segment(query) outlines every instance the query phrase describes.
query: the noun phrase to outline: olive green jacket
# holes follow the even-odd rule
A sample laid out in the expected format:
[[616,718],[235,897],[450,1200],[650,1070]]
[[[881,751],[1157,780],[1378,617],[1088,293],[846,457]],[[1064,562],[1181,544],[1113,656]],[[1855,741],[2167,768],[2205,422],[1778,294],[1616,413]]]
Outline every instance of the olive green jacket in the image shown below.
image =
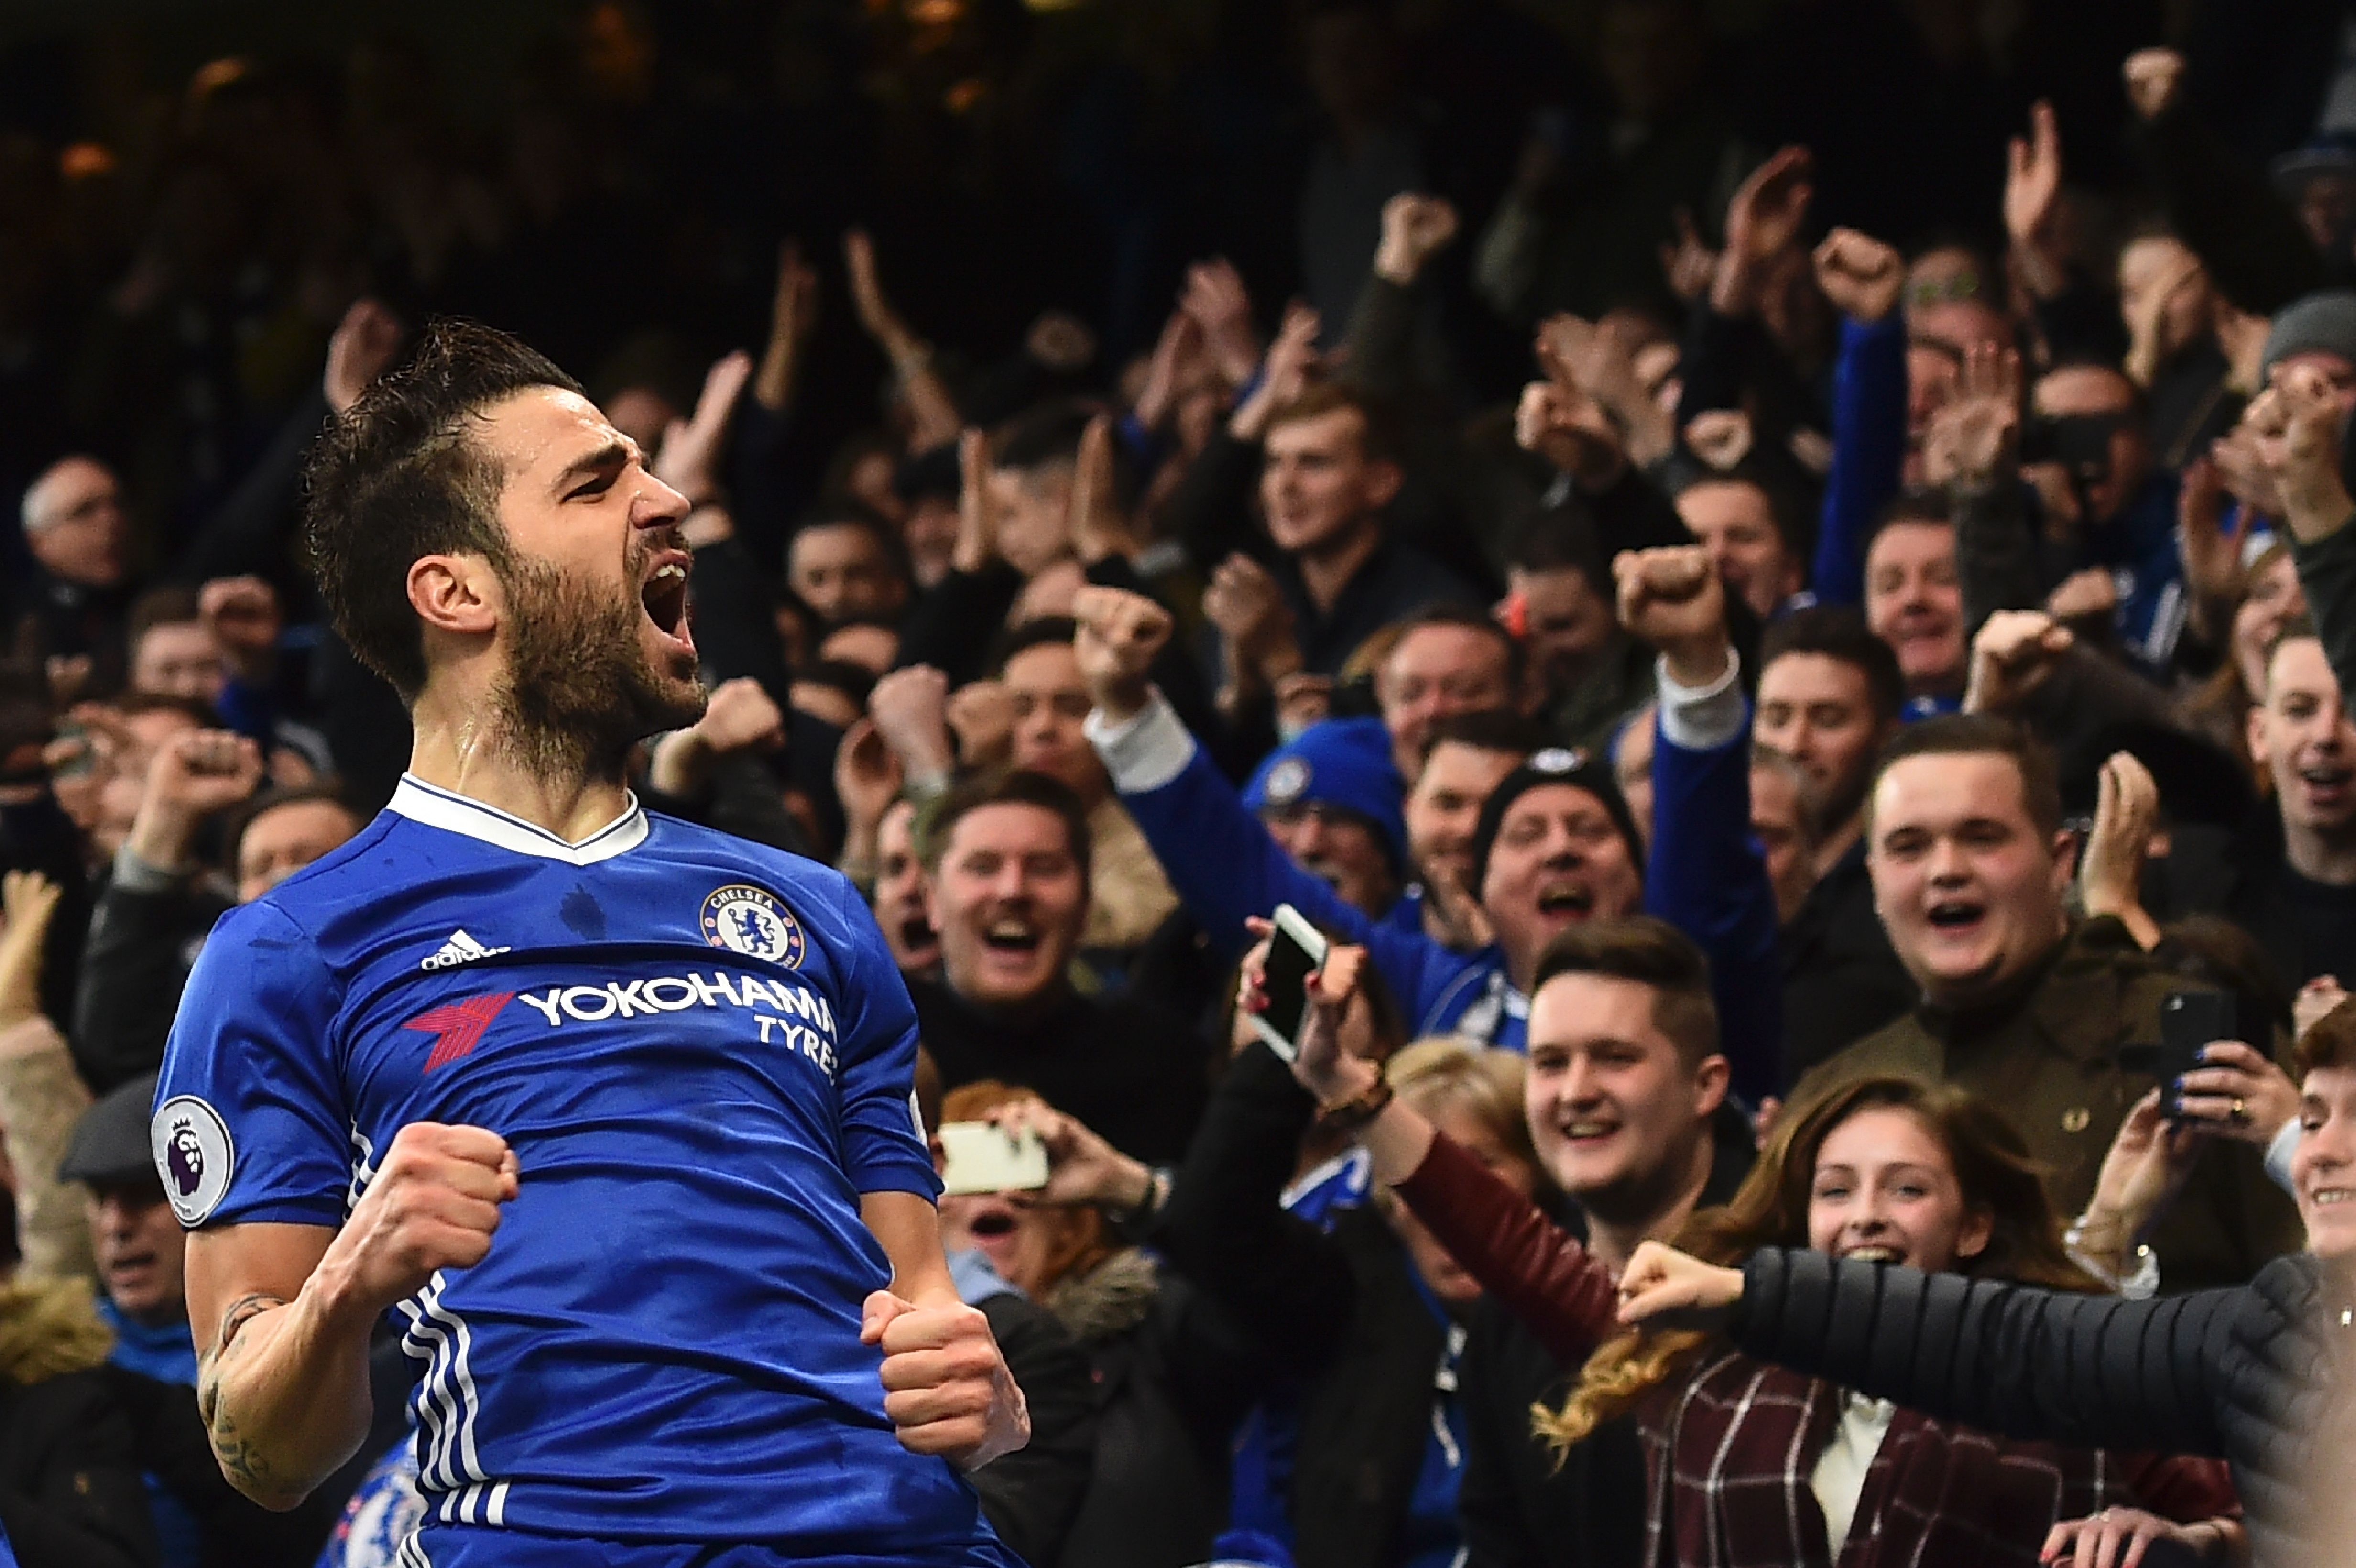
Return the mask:
[[[2064,1218],[2077,1217],[2091,1196],[2104,1157],[2125,1115],[2158,1080],[2121,1063],[2121,1051],[2158,1046],[2160,1004],[2171,991],[2216,988],[2174,974],[2137,948],[2115,920],[2104,917],[2077,926],[2055,952],[2001,997],[1961,1012],[1923,1005],[1817,1066],[1795,1088],[1795,1100],[1828,1083],[1865,1073],[1895,1072],[1960,1083],[2008,1112],[2048,1171],[2048,1189]],[[2265,1261],[2303,1245],[2303,1231],[2291,1200],[2267,1179],[2256,1147],[2218,1138],[2202,1150],[2185,1186],[2150,1237],[2168,1292],[2244,1283]]]

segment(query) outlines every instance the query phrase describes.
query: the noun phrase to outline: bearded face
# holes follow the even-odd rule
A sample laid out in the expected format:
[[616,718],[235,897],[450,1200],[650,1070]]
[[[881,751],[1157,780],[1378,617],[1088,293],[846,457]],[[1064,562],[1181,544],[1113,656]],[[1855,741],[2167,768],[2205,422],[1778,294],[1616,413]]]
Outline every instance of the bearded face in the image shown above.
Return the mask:
[[[510,607],[508,668],[497,696],[502,735],[534,772],[553,776],[585,767],[594,773],[618,773],[631,745],[649,734],[693,723],[706,707],[691,651],[658,660],[641,632],[646,612],[637,599],[602,594],[595,586],[545,562],[519,560],[502,575]],[[657,543],[642,534],[633,540],[628,581],[641,581]]]

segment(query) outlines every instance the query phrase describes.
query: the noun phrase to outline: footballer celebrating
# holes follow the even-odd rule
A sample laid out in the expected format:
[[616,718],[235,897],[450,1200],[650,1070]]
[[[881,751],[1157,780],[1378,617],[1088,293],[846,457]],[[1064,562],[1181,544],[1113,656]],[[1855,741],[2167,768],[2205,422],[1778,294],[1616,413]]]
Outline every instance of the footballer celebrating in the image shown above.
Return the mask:
[[553,364],[497,331],[445,322],[323,434],[310,463],[307,531],[319,584],[340,635],[404,697],[414,723],[412,764],[385,812],[348,844],[225,918],[203,949],[171,1036],[151,1135],[167,1194],[188,1230],[187,1298],[200,1352],[199,1401],[222,1470],[261,1503],[289,1507],[346,1461],[369,1424],[369,1337],[388,1312],[418,1367],[416,1456],[428,1516],[402,1561],[429,1567],[1009,1565],[962,1474],[1027,1441],[1027,1412],[980,1313],[960,1305],[941,1256],[933,1168],[912,1108],[916,1018],[880,933],[846,880],[825,867],[641,810],[624,784],[633,743],[701,713],[679,526],[689,507]]

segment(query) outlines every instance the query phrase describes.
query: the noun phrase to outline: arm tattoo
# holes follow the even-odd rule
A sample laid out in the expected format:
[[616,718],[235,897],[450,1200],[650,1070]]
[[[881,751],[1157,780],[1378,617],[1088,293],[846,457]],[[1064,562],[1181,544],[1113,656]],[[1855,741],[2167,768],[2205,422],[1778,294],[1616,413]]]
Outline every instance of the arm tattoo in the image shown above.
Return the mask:
[[285,1299],[268,1293],[250,1293],[230,1303],[224,1312],[212,1352],[215,1360],[226,1359],[231,1354],[234,1341],[241,1329],[255,1317],[271,1309],[286,1305]]
[[223,1366],[238,1355],[238,1334],[252,1319],[285,1304],[285,1299],[267,1293],[251,1293],[233,1301],[225,1310],[212,1348],[200,1357],[198,1392],[199,1411],[217,1457],[226,1476],[250,1495],[277,1490],[268,1467],[252,1442],[241,1436],[220,1399]]

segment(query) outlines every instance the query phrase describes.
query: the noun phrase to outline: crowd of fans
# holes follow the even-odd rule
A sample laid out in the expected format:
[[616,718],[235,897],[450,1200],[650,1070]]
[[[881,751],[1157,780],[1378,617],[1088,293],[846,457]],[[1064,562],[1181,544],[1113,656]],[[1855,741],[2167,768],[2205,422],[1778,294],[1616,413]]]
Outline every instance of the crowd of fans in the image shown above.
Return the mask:
[[[647,805],[837,865],[866,895],[916,1004],[927,1124],[991,1122],[1044,1146],[1044,1187],[943,1199],[952,1264],[1028,1395],[1033,1441],[974,1476],[995,1528],[1038,1568],[1413,1568],[2331,1562],[2356,1245],[2333,1207],[2356,1189],[2356,89],[2333,7],[2262,7],[2256,65],[2222,6],[2187,6],[2177,50],[2067,8],[1846,3],[1772,7],[1736,92],[1697,3],[1602,0],[1571,41],[1506,6],[1306,0],[1293,6],[784,5],[756,66],[728,55],[734,12],[594,6],[484,124],[446,112],[424,50],[371,43],[343,76],[220,60],[168,101],[114,104],[104,137],[0,136],[0,479],[22,497],[0,667],[0,1095],[18,1261],[0,1296],[0,1521],[27,1568],[385,1563],[419,1513],[399,1339],[382,1344],[369,1444],[300,1510],[264,1514],[214,1470],[148,1105],[181,988],[215,919],[343,844],[388,797],[409,752],[400,703],[320,618],[299,542],[308,442],[463,312],[565,360],[681,501],[706,716],[645,744],[635,787]],[[1290,903],[1333,943],[1290,1063],[1257,1037],[1269,916]],[[2232,1024],[2193,1061],[2170,1056],[2187,998]]]

